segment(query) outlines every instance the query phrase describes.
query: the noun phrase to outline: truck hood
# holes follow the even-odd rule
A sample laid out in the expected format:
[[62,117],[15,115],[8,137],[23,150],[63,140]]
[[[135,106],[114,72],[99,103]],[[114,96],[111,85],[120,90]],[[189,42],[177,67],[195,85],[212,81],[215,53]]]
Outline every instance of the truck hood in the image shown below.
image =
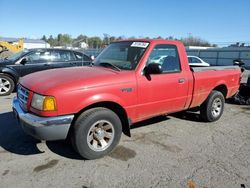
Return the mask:
[[132,71],[122,71],[118,72],[108,68],[93,66],[91,67],[87,66],[82,67],[64,68],[43,71],[34,73],[26,76],[20,79],[20,84],[32,91],[41,94],[46,95],[50,95],[59,90],[62,92],[84,89],[95,87],[100,87],[106,85],[119,84],[123,82],[128,82],[130,76],[126,75],[132,73]]

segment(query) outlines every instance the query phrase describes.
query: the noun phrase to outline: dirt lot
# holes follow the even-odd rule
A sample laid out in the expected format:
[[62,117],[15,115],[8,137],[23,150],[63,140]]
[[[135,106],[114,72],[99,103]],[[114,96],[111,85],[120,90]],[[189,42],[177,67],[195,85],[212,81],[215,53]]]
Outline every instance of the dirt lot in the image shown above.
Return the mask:
[[80,187],[158,187],[187,187],[188,182],[193,181],[199,187],[205,188],[216,187],[235,188],[250,187],[250,106],[241,106],[230,104],[226,104],[224,114],[218,122],[212,123],[206,123],[200,122],[196,114],[192,113],[181,113],[164,117],[160,117],[135,125],[135,127],[141,127],[132,129],[132,138],[123,136],[119,145],[112,154],[102,159],[91,161],[84,161],[73,151],[68,143],[63,141],[59,142],[40,142],[25,134],[15,120],[11,112],[11,100],[13,96],[4,97],[0,97],[0,187]]

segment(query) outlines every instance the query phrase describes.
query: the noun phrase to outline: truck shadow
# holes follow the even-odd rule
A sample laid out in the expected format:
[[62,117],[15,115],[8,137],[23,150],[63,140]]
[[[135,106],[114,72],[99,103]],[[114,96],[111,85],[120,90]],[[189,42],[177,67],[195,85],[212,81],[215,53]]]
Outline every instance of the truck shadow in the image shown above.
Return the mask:
[[131,129],[135,129],[138,128],[152,125],[156,123],[161,123],[159,122],[165,121],[170,119],[169,117],[165,116],[161,115],[163,116],[159,116],[151,118],[147,120],[142,121],[134,124],[131,126]]
[[[16,121],[12,112],[9,112],[0,114],[0,146],[7,151],[15,154],[24,155],[32,155],[44,153],[42,150],[41,152],[37,146],[37,144],[41,142],[23,132],[21,127]],[[54,153],[66,158],[78,160],[84,160],[81,156],[75,152],[68,140],[64,141],[48,141],[45,143],[49,150]],[[198,114],[191,112],[181,112],[183,113],[178,113],[167,116],[160,116],[156,117],[134,124],[131,129],[148,126],[171,119],[171,116],[182,119],[193,121],[200,121]]]
[[12,153],[23,155],[30,155],[43,153],[37,148],[36,144],[40,142],[40,141],[34,139],[30,136],[25,134],[22,129],[20,125],[18,125],[16,121],[12,112],[8,112],[0,114],[0,146],[6,150]]
[[199,113],[197,113],[197,111],[193,110],[195,111],[184,111],[171,114],[169,114],[165,116],[164,115],[160,116],[154,117],[150,119],[142,121],[143,122],[136,123],[133,125],[132,125],[131,129],[147,126],[164,121],[171,119],[171,117],[172,117],[184,120],[198,122],[205,122],[201,120]]
[[[8,112],[0,114],[0,145],[2,148],[8,152],[20,155],[34,155],[44,153],[44,152],[39,150],[37,146],[37,144],[41,142],[26,134],[18,124],[12,112]],[[57,141],[53,142],[49,141],[45,143],[51,151],[61,156],[62,156],[73,159],[83,159],[74,151],[69,143],[65,141]],[[2,154],[5,151],[1,151]]]
[[[80,155],[75,152],[70,143],[69,140],[65,140],[67,141],[50,141],[46,142],[47,147],[53,152],[61,156],[72,159],[79,160],[84,160]],[[164,121],[169,119],[171,119],[165,116],[160,116],[152,118],[148,120],[146,120],[135,124],[130,128],[133,129],[146,126],[152,125],[156,123]]]
[[184,112],[180,112],[168,115],[179,119],[190,121],[197,122],[205,122],[201,120],[200,115],[199,113],[191,111],[182,111]]
[[58,155],[62,156],[66,158],[77,160],[85,160],[76,152],[75,152],[69,140],[64,140],[66,141],[47,141],[46,144],[47,146],[50,150]]
[[228,98],[230,99],[226,99],[225,102],[226,103],[232,105],[240,105],[236,103],[233,98]]

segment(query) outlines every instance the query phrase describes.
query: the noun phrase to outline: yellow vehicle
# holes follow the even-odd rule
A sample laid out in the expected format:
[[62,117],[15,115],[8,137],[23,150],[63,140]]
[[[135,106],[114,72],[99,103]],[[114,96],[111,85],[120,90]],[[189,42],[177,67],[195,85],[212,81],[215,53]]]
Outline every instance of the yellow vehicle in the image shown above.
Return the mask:
[[8,42],[4,41],[0,41],[0,54],[3,58],[5,56],[4,53],[5,53],[7,57],[7,53],[11,54],[12,53],[16,53],[22,50],[23,50],[23,39],[19,39],[17,44],[15,44]]

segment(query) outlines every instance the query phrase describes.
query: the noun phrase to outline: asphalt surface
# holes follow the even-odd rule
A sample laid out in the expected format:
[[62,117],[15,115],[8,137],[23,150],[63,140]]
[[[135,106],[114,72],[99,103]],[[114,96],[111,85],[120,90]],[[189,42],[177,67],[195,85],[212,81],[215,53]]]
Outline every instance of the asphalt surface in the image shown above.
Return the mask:
[[194,113],[188,112],[154,118],[136,125],[137,128],[132,129],[132,137],[130,138],[123,135],[120,143],[112,154],[101,159],[91,161],[81,159],[78,154],[74,152],[69,143],[65,141],[49,142],[40,142],[25,134],[15,120],[11,111],[11,100],[15,94],[5,97],[0,97],[0,188],[13,187],[25,188],[34,187],[77,187],[81,188],[92,187],[173,187],[188,187],[188,184],[191,180],[198,188],[232,188],[237,188],[250,187],[250,106],[243,106],[231,104],[226,104],[224,113],[221,119],[214,123],[206,123],[200,122],[198,115]]

